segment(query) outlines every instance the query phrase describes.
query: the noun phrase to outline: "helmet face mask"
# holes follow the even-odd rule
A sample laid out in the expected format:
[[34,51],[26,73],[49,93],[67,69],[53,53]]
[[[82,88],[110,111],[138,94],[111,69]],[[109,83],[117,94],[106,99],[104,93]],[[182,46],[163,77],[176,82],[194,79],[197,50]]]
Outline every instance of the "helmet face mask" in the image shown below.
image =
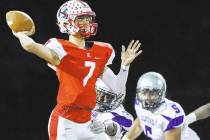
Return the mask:
[[[92,11],[88,4],[80,0],[70,0],[66,2],[59,8],[59,9],[57,13],[57,25],[59,26],[60,32],[70,34],[68,35],[72,35],[79,36],[84,38],[88,38],[91,36],[96,34],[97,30],[97,23],[94,22],[95,16],[95,12]],[[83,21],[84,23],[84,19],[85,19],[87,23],[82,25],[80,21]],[[78,23],[79,21],[80,23]]]
[[143,90],[137,93],[137,98],[141,103],[143,108],[147,110],[153,111],[154,110],[158,107],[159,107],[159,106],[161,102],[161,96],[162,98],[161,91],[159,90],[153,90],[147,89],[143,89]]
[[153,72],[149,72],[144,74],[140,77],[140,78],[137,85],[137,100],[139,100],[143,108],[152,112],[156,110],[164,101],[166,92],[166,83],[164,78],[160,74]]
[[78,34],[82,35],[80,36],[86,38],[87,38],[91,36],[91,35],[95,35],[97,31],[95,30],[97,30],[96,26],[97,28],[97,23],[94,23],[95,20],[93,16],[87,15],[84,15],[76,17],[75,21],[75,25],[79,28]]
[[115,109],[121,105],[124,99],[125,95],[124,93],[118,94],[114,93],[106,86],[105,85],[101,80],[97,80],[96,85],[96,97],[97,101],[96,105],[95,110],[102,113],[105,112],[109,112]]

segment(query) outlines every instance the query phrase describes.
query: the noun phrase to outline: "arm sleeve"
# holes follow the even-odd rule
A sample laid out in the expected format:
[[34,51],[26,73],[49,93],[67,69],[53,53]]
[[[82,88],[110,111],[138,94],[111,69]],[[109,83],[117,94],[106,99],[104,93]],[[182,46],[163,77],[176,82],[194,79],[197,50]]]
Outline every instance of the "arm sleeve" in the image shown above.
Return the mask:
[[174,118],[170,120],[166,129],[166,131],[174,128],[178,128],[182,126],[184,123],[184,116],[181,116]]
[[107,67],[101,77],[101,80],[108,86],[116,93],[118,94],[119,93],[125,93],[126,88],[126,84],[129,70],[129,66],[128,68],[123,68],[122,66],[118,74],[116,76],[111,69]]
[[55,38],[52,38],[48,40],[44,45],[46,47],[54,51],[58,56],[60,60],[67,54],[63,48],[62,44]]
[[108,48],[112,49],[111,50],[111,54],[109,54],[109,56],[108,60],[106,64],[106,66],[112,64],[112,62],[115,56],[115,52],[111,45],[109,44],[108,43]]

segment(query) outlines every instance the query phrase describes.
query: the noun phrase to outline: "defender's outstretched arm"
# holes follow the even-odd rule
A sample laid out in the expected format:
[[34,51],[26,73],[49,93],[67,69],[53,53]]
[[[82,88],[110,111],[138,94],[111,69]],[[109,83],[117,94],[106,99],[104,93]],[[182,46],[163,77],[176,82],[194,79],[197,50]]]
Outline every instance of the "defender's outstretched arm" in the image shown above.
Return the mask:
[[208,103],[198,108],[192,112],[188,115],[186,117],[188,125],[189,124],[190,124],[196,121],[208,118],[209,116],[210,118],[210,103]]

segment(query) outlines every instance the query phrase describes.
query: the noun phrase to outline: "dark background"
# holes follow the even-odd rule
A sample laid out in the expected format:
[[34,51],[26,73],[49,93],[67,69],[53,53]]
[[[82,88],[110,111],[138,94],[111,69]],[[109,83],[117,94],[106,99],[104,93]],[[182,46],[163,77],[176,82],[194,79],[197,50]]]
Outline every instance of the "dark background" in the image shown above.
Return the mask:
[[[132,103],[135,95],[135,88],[138,77],[143,73],[149,71],[154,71],[159,72],[167,79],[168,95],[171,99],[180,103],[187,114],[202,105],[210,101],[210,47],[210,2],[207,0],[196,1],[194,0],[190,1],[142,0],[89,0],[88,2],[97,15],[96,19],[99,24],[98,35],[90,39],[111,43],[116,51],[116,56],[112,68],[115,72],[119,71],[121,44],[127,45],[131,39],[139,39],[142,44],[143,54],[136,59],[131,66],[127,86],[127,94],[125,102],[125,108],[135,116],[135,114]],[[47,140],[47,125],[49,116],[54,106],[58,88],[58,82],[54,72],[46,66],[46,62],[33,55],[26,52],[22,49],[18,41],[12,34],[5,21],[5,15],[7,11],[16,9],[28,13],[34,20],[36,27],[36,33],[32,38],[38,42],[43,43],[52,37],[58,37],[67,38],[67,36],[60,33],[56,24],[56,12],[60,5],[66,1],[63,0],[1,0],[0,5],[0,97],[0,140]],[[198,133],[202,140],[210,140],[210,120],[206,119],[192,124],[191,127]]]

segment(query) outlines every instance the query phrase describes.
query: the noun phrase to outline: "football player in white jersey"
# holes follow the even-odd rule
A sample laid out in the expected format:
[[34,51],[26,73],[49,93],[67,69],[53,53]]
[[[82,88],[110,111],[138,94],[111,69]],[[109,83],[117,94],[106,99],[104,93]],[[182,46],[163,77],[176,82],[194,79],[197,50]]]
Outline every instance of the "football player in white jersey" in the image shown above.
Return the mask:
[[206,103],[208,104],[203,105],[192,112],[188,115],[186,117],[186,121],[188,125],[199,120],[202,120],[207,118],[210,117],[210,103]]
[[104,133],[108,136],[110,140],[120,140],[124,132],[125,132],[131,127],[133,120],[133,119],[132,115],[125,110],[122,104],[123,101],[125,97],[125,87],[120,93],[116,93],[100,79],[98,79],[96,83],[97,103],[95,108],[92,112],[92,124],[90,127],[92,131],[93,132],[100,135],[104,135]]
[[185,114],[182,108],[179,103],[169,100],[165,97],[166,93],[166,82],[162,75],[158,73],[154,72],[147,72],[140,77],[137,84],[137,92],[135,106],[137,117],[134,122],[132,126],[126,134],[122,139],[125,140],[132,140],[137,138],[143,131],[145,135],[153,140],[199,140],[199,138],[195,132],[191,129],[184,125],[185,121]]

